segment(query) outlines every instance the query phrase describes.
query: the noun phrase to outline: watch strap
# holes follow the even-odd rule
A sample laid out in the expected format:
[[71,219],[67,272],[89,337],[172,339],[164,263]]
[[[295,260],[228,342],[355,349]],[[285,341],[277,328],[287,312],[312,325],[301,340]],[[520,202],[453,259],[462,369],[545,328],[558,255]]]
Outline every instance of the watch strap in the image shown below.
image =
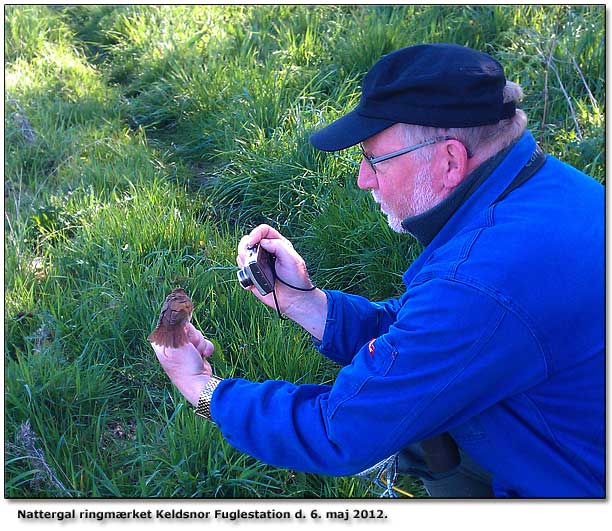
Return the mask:
[[216,388],[222,379],[218,378],[215,376],[211,376],[209,380],[205,385],[202,390],[200,394],[197,406],[195,410],[195,414],[208,420],[211,420],[210,406],[212,398],[213,393]]

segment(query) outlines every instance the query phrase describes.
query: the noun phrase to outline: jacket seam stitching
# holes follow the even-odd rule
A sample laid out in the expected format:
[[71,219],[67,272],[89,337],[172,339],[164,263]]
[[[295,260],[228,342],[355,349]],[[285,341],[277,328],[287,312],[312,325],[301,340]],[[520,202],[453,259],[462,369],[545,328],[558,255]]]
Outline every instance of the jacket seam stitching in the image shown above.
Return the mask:
[[457,273],[459,268],[467,261],[470,252],[472,248],[481,234],[487,227],[481,227],[467,240],[461,250],[459,259],[457,261],[451,269],[450,275],[454,277]]
[[547,429],[549,435],[554,443],[561,449],[569,455],[573,456],[576,464],[580,463],[580,469],[591,477],[595,482],[599,482],[603,479],[595,476],[591,470],[587,467],[582,466],[583,461],[576,453],[560,442],[551,428],[540,408],[537,404],[537,402],[526,393],[521,393],[525,398],[533,407],[537,413],[538,416]]
[[493,288],[481,283],[476,279],[458,273],[452,280],[463,284],[479,291],[492,298],[514,315],[525,326],[532,336],[538,347],[542,356],[545,366],[547,379],[554,372],[554,368],[549,350],[545,348],[528,313],[524,309],[502,295]]
[[446,382],[446,384],[438,389],[435,393],[426,400],[424,399],[418,405],[418,410],[404,418],[398,427],[393,433],[394,438],[401,433],[405,433],[406,429],[405,424],[416,421],[423,413],[428,405],[432,403],[444,390],[463,374],[466,369],[481,352],[485,345],[487,345],[498,329],[505,317],[509,312],[508,308],[501,307],[499,315],[486,337],[478,341],[478,346],[470,358],[459,371],[455,374],[453,378]]
[[359,394],[365,385],[376,376],[384,378],[388,373],[397,358],[398,352],[396,348],[391,345],[387,346],[384,348],[389,350],[389,360],[384,370],[381,370],[380,374],[366,376],[360,383],[353,388],[353,392],[342,398],[338,402],[328,414],[329,419],[333,419],[339,408]]
[[480,282],[475,278],[464,275],[457,272],[453,274],[433,273],[424,274],[417,284],[421,284],[432,279],[437,279],[460,283],[473,289],[478,291],[491,298],[514,315],[525,326],[532,336],[540,351],[545,365],[546,377],[549,377],[554,371],[554,367],[549,350],[545,348],[535,328],[529,315],[526,311],[498,292],[494,288]]

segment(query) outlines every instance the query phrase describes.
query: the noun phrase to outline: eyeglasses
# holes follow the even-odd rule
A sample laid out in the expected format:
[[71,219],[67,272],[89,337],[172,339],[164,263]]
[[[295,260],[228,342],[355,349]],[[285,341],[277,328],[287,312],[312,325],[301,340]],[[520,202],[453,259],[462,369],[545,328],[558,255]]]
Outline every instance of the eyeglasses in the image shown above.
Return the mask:
[[[453,137],[447,136],[438,136],[418,144],[401,149],[388,154],[377,157],[369,157],[366,153],[361,143],[360,146],[363,158],[368,162],[373,172],[376,173],[375,164],[403,155],[435,143],[448,140],[457,140]],[[472,155],[468,149],[466,148],[469,159]]]

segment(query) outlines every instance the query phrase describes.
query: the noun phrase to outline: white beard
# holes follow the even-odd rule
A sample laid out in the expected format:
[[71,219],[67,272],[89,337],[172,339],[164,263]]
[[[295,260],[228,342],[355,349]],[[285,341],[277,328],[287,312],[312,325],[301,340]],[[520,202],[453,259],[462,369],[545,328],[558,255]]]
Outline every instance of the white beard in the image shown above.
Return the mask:
[[433,190],[431,174],[425,167],[416,173],[414,178],[415,180],[412,197],[402,197],[395,211],[380,201],[376,190],[372,190],[372,195],[376,203],[380,205],[381,211],[386,214],[389,227],[396,232],[401,233],[407,233],[400,223],[407,218],[416,216],[425,212],[437,205],[440,201]]

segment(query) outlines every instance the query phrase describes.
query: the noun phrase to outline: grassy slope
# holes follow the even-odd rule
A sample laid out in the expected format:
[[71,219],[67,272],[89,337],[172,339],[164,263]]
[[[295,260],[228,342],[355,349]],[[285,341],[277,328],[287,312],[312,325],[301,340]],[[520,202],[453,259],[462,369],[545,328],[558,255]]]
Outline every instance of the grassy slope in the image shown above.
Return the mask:
[[[531,129],[547,150],[604,181],[604,7],[309,7],[289,6],[77,7],[19,6],[6,8],[5,351],[7,465],[5,494],[9,496],[345,497],[366,495],[363,485],[351,479],[322,477],[271,468],[232,449],[211,425],[197,421],[159,368],[145,339],[165,294],[178,284],[188,289],[196,302],[195,323],[220,345],[214,358],[217,373],[254,379],[281,378],[296,382],[331,383],[337,368],[313,353],[308,339],[294,324],[282,322],[237,287],[233,265],[237,238],[262,220],[280,226],[310,262],[316,283],[377,297],[395,296],[401,288],[401,273],[420,250],[414,240],[391,233],[379,213],[354,183],[355,163],[351,155],[323,155],[307,145],[308,132],[350,109],[358,99],[360,77],[382,53],[417,42],[444,41],[477,46],[500,57],[510,78],[524,86]],[[43,451],[49,470],[29,458],[33,445]],[[38,441],[22,431],[27,420]]]

